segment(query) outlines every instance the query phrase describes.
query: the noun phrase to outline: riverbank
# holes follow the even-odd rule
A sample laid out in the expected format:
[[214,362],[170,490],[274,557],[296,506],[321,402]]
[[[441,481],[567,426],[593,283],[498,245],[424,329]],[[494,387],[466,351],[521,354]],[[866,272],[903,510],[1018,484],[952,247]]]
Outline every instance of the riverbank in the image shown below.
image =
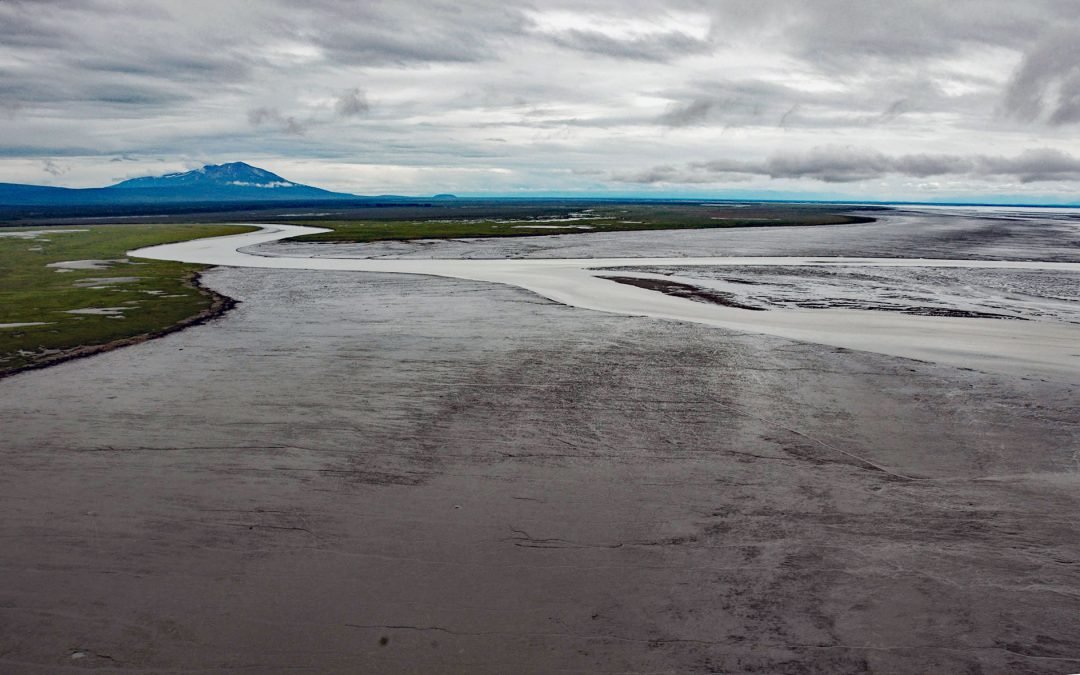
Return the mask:
[[101,226],[0,230],[0,377],[93,354],[146,340],[208,320],[229,308],[228,300],[198,285],[198,277],[205,265],[129,259],[126,253],[130,248],[252,231],[249,226],[197,225],[105,225]]
[[201,274],[194,273],[184,282],[210,299],[209,307],[174,324],[145,333],[115,340],[101,344],[80,346],[39,357],[31,362],[21,366],[0,370],[0,380],[23,372],[45,368],[73,360],[91,356],[138,344],[177,332],[193,326],[204,324],[223,315],[237,305],[237,301],[203,286],[200,282]]

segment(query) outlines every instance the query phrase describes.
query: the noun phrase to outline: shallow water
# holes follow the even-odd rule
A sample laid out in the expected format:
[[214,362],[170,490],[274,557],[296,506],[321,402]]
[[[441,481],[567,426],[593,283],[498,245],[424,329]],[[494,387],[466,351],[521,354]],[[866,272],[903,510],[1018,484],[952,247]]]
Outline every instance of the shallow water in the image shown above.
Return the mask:
[[49,325],[49,322],[15,322],[13,323],[0,323],[0,329],[9,329],[34,326]]
[[47,235],[86,232],[90,230],[82,229],[51,229],[33,230],[7,231],[0,229],[0,237],[34,240],[43,237]]
[[60,262],[48,263],[46,267],[53,268],[58,271],[81,270],[100,270],[107,269],[116,264],[129,262],[126,259],[100,260],[91,259],[85,260],[62,261]]
[[[1064,296],[1080,269],[1080,262],[1067,260],[1077,226],[1069,214],[1039,214],[1033,218],[929,215],[888,217],[875,224],[796,228],[801,234],[822,239],[842,237],[863,246],[851,246],[846,253],[871,250],[890,237],[914,241],[910,247],[891,250],[891,257],[784,256],[761,257],[686,255],[687,243],[703,236],[740,237],[758,247],[769,247],[760,239],[778,236],[769,229],[661,232],[680,255],[666,258],[632,256],[625,251],[640,252],[640,233],[606,233],[599,245],[591,234],[566,237],[536,237],[545,241],[495,240],[496,246],[541,248],[553,242],[588,237],[598,251],[610,250],[611,238],[626,234],[621,257],[559,258],[555,257],[449,260],[441,255],[462,241],[433,243],[430,257],[353,257],[377,255],[380,245],[351,246],[298,244],[266,246],[281,239],[321,230],[294,226],[268,226],[259,232],[141,249],[130,255],[216,265],[251,267],[424,274],[515,285],[567,305],[608,312],[692,322],[988,371],[1075,381],[1080,379],[1080,328],[1070,322],[1077,314],[1072,300]],[[775,298],[768,313],[710,305],[606,280],[600,271],[629,266],[678,269],[682,279],[708,278],[715,268],[784,267],[788,271],[802,269],[804,294],[823,295],[829,286],[805,280],[806,269],[831,270],[873,269],[881,281],[871,289],[845,288],[846,298],[826,297],[825,309],[805,309],[789,297],[786,305]],[[954,241],[972,241],[956,233],[984,229],[985,222],[1030,234],[1003,259],[974,257],[956,258],[898,257],[899,252],[927,250],[924,240],[942,240],[946,231]],[[1043,273],[1042,285],[1065,290],[1052,297],[972,297],[956,279],[957,270],[979,270],[981,274]],[[883,293],[897,294],[900,268],[923,270],[954,270],[937,273],[938,285],[952,300],[921,300],[925,311],[908,313],[870,311]],[[1005,314],[1029,321],[968,318],[982,313]],[[954,316],[934,315],[934,304],[955,309]],[[874,236],[854,236],[853,229],[867,226]],[[923,223],[921,236],[904,223]],[[1050,229],[1061,234],[1060,241],[1046,236]],[[964,308],[989,304],[996,310]],[[1041,260],[1028,257],[1034,250],[1042,253]],[[1063,277],[1046,282],[1055,273]]]

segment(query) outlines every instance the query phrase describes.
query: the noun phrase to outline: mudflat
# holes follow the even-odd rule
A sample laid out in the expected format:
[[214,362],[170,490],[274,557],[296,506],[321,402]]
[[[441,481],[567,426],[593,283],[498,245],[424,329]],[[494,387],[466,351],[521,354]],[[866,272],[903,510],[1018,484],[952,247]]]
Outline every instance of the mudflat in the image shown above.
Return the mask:
[[1080,394],[1075,383],[999,375],[692,324],[604,314],[554,304],[519,288],[450,278],[326,271],[215,269],[203,283],[242,302],[236,310],[206,325],[118,351],[15,376],[1,383],[0,562],[0,668],[6,672],[124,671],[379,672],[1072,672],[1080,670],[1080,478],[1078,456]]

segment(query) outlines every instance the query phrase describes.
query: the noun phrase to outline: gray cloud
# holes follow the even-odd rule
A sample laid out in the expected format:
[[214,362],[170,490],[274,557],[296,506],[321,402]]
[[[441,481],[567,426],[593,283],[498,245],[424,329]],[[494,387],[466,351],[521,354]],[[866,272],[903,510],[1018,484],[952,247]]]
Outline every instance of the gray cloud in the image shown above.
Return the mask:
[[797,103],[791,106],[779,119],[778,126],[782,128],[787,128],[790,123],[795,119],[801,108],[801,104]]
[[665,112],[655,119],[656,123],[666,126],[677,127],[707,125],[740,126],[773,123],[778,120],[784,125],[786,116],[793,107],[817,102],[821,97],[817,94],[802,92],[780,84],[750,80],[713,80],[694,83],[691,87],[664,92],[665,96],[674,100]]
[[263,127],[270,126],[288,135],[303,136],[307,131],[307,126],[292,116],[283,115],[279,109],[271,107],[261,107],[248,110],[248,122],[255,127]]
[[717,105],[717,101],[710,98],[696,98],[685,104],[672,104],[667,111],[658,118],[659,123],[667,126],[678,127],[689,126],[706,122]]
[[59,165],[53,158],[45,158],[42,163],[42,169],[47,173],[53,176],[62,176],[70,171],[70,167]]
[[[1080,55],[1075,0],[814,0],[533,0],[521,4],[486,0],[403,0],[371,4],[342,0],[227,2],[202,0],[0,0],[0,181],[28,169],[39,176],[44,158],[64,158],[64,180],[93,185],[110,158],[129,155],[133,172],[164,157],[177,164],[248,157],[312,167],[353,162],[380,167],[368,174],[406,182],[385,190],[406,192],[417,171],[452,166],[486,190],[492,175],[513,175],[512,184],[577,188],[574,176],[598,186],[614,167],[656,167],[636,174],[639,185],[697,184],[736,179],[765,184],[772,178],[862,187],[875,177],[934,178],[1028,184],[1080,180],[1071,158],[1080,156],[1080,142],[1069,133],[1080,120]],[[730,161],[688,163],[724,152]],[[780,146],[817,150],[779,152]],[[1026,146],[1058,149],[1024,152]]]
[[373,65],[475,62],[495,58],[497,43],[505,37],[522,33],[527,22],[521,10],[493,1],[474,0],[379,3],[358,3],[345,0],[313,0],[300,7],[289,4],[287,33],[308,40],[326,49],[338,62]]
[[1069,30],[1061,29],[1052,33],[1028,50],[1009,84],[1005,97],[1005,109],[1016,118],[1027,121],[1044,120],[1052,125],[1063,125],[1080,121],[1080,42],[1076,39],[1080,24],[1074,24]]
[[955,110],[968,101],[952,100],[918,78],[899,73],[862,84],[858,90],[810,91],[778,83],[748,80],[695,82],[692,87],[664,92],[664,96],[674,99],[665,112],[655,118],[655,122],[663,126],[678,127],[713,125],[732,127],[760,125],[774,125],[784,128],[837,127],[860,127],[891,124],[914,112],[934,112],[945,109]]
[[617,172],[612,175],[612,180],[619,182],[643,184],[701,182],[692,180],[696,174],[680,169],[673,165],[662,165],[631,172]]
[[338,115],[342,117],[354,117],[364,115],[370,111],[370,105],[367,100],[365,93],[357,87],[346,92],[339,97],[335,103],[335,110]]
[[275,122],[279,122],[282,118],[280,111],[274,108],[262,107],[252,109],[248,111],[248,120],[251,125],[256,126],[261,126],[268,123]]
[[616,182],[648,185],[653,184],[685,185],[704,184],[712,184],[720,181],[727,182],[745,181],[754,172],[750,171],[724,170],[718,172],[702,171],[700,166],[682,168],[672,165],[662,165],[632,172],[617,172],[611,175],[610,179]]
[[1026,151],[1015,158],[993,157],[979,157],[976,161],[976,171],[986,176],[1009,175],[1015,176],[1025,183],[1057,180],[1072,181],[1080,179],[1080,159],[1056,149],[1036,149]]
[[618,59],[665,62],[687,56],[709,52],[714,47],[708,42],[680,32],[669,32],[653,36],[619,39],[594,30],[574,29],[550,36],[550,40],[559,46]]
[[4,117],[10,120],[14,120],[21,110],[23,106],[20,102],[11,102],[0,99],[0,116]]
[[286,117],[282,131],[288,135],[303,136],[306,132],[306,127],[301,123],[292,117]]
[[159,52],[154,60],[145,60],[137,50],[117,50],[116,53],[86,58],[72,55],[68,64],[72,67],[102,74],[151,78],[167,78],[174,81],[196,82],[211,79],[217,81],[240,81],[251,74],[251,65],[241,57],[213,52],[206,54],[189,54],[181,52]]
[[812,150],[805,154],[784,153],[771,157],[762,168],[748,167],[740,172],[753,173],[761,172],[773,178],[808,178],[832,183],[862,181],[879,176],[890,171],[890,162],[884,155],[871,151],[846,148],[825,147]]
[[891,122],[910,110],[910,102],[905,98],[901,98],[891,103],[881,114],[878,121],[882,123],[886,123]]
[[[709,16],[699,10],[698,26],[670,23],[674,12],[683,9],[695,9],[696,3],[685,3],[680,1],[657,3],[613,2],[601,0],[588,1],[579,3],[541,2],[524,10],[525,22],[513,25],[514,30],[525,29],[529,34],[563,48],[619,60],[654,62],[673,62],[685,57],[711,53],[718,46],[710,36],[700,37],[699,29],[708,28]],[[578,25],[569,25],[565,21],[554,25],[546,24],[544,11],[559,11],[573,10],[581,13]],[[627,29],[627,24],[635,24],[636,28]]]
[[619,182],[649,184],[654,183],[714,183],[744,176],[765,176],[775,179],[808,179],[829,183],[851,183],[876,179],[891,175],[924,178],[939,176],[964,176],[982,179],[1004,177],[1027,183],[1080,180],[1080,159],[1055,149],[1030,149],[1013,157],[980,155],[964,156],[941,154],[915,154],[890,156],[880,152],[839,146],[817,147],[805,153],[778,153],[760,161],[725,159],[691,163],[682,168],[671,165],[662,165],[636,172],[613,174],[612,179]]
[[764,0],[717,0],[709,5],[716,18],[715,25],[725,33],[761,34],[780,39],[783,45],[804,59],[840,72],[873,67],[879,62],[894,66],[953,54],[975,45],[1023,47],[1039,36],[1047,27],[1073,20],[1076,7],[1070,0],[1029,0],[1023,4],[1005,0],[954,0],[950,3],[931,0]]

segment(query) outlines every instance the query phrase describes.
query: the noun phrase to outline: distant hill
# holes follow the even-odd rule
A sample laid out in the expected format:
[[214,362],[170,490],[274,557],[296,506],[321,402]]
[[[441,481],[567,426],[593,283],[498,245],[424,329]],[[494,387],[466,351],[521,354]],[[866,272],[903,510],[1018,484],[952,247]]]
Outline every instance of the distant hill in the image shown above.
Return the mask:
[[191,171],[167,174],[162,176],[134,178],[103,188],[79,189],[0,183],[0,206],[65,206],[88,205],[164,204],[210,202],[237,202],[341,200],[354,200],[359,198],[355,195],[333,192],[289,181],[273,173],[242,162],[234,162],[220,165],[209,165]]

